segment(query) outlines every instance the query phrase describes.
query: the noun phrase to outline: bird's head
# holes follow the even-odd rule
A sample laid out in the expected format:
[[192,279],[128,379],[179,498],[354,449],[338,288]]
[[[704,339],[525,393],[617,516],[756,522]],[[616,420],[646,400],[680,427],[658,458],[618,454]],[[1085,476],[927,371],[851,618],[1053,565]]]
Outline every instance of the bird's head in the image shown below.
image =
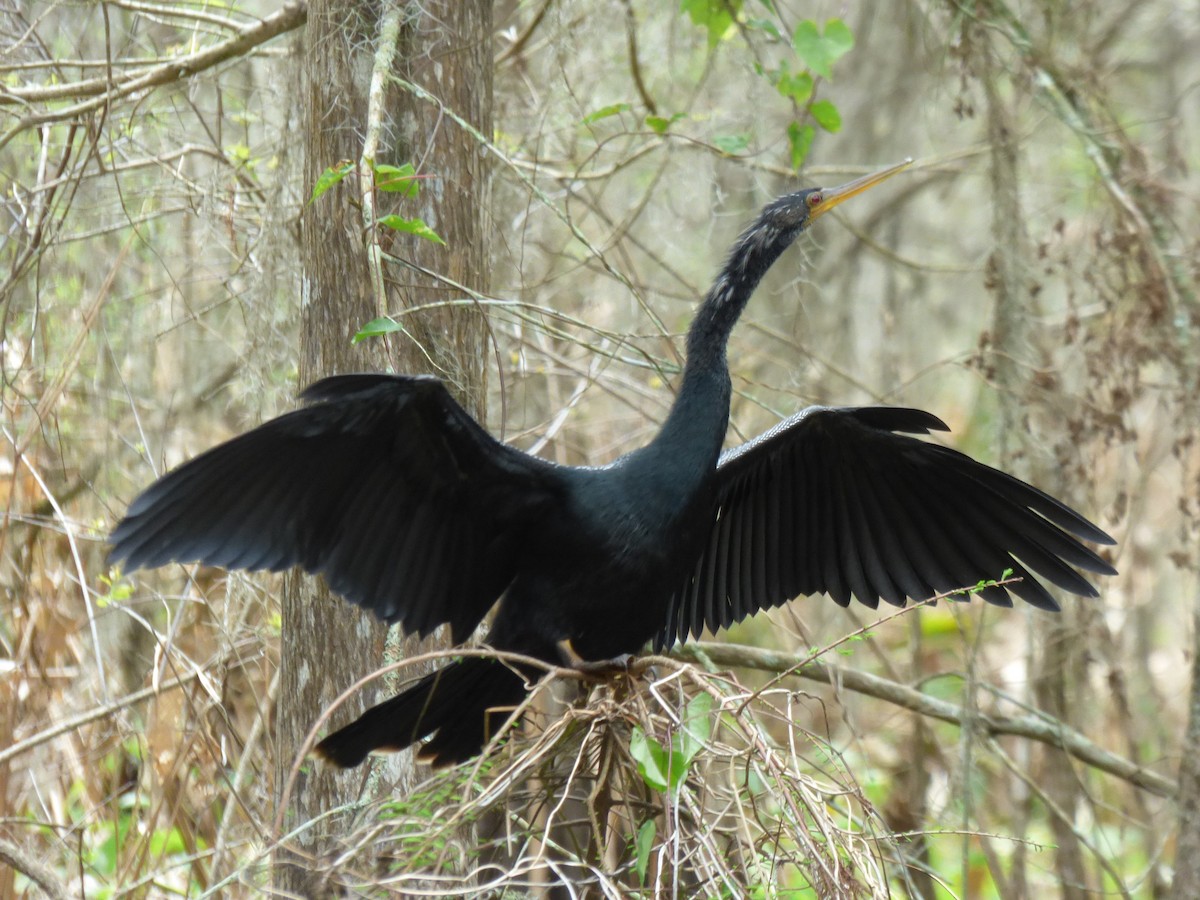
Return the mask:
[[758,223],[786,240],[791,240],[818,218],[846,200],[863,192],[911,166],[913,161],[909,158],[903,162],[863,176],[840,186],[831,188],[810,188],[785,195],[766,206]]

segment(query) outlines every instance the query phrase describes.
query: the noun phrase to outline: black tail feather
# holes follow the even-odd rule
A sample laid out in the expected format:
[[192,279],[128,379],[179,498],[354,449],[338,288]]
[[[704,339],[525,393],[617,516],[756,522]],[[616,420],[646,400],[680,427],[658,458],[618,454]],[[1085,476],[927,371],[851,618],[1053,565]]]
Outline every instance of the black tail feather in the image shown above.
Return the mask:
[[418,758],[436,765],[450,765],[475,757],[525,697],[525,678],[497,660],[489,658],[466,658],[428,675],[403,692],[371,708],[355,721],[322,740],[314,750],[317,755],[341,767],[352,767],[361,764],[373,751],[399,751],[432,734],[434,738],[419,751]]

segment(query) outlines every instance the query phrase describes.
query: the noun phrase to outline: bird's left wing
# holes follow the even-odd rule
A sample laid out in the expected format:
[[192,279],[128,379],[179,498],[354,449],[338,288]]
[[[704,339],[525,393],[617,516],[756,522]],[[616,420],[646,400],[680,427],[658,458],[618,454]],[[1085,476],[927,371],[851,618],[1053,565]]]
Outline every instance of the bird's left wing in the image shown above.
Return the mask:
[[1037,607],[1056,611],[1058,603],[1029,570],[1078,595],[1095,596],[1097,591],[1072,566],[1103,575],[1116,571],[1078,539],[1111,545],[1113,539],[1073,510],[1038,489],[949,448],[900,434],[949,430],[936,416],[918,410],[886,407],[842,408],[813,407],[793,416],[759,438],[723,454],[716,469],[716,498],[708,541],[689,576],[672,599],[661,644],[716,629],[800,595],[827,593],[845,607],[852,596],[874,609],[880,598],[895,605],[999,578],[1009,568],[1020,582],[979,591],[988,602],[1011,607],[1010,591]]
[[135,499],[112,534],[110,560],[134,568],[193,561],[233,569],[276,571],[296,565],[325,576],[333,591],[412,632],[426,634],[444,622],[451,623],[456,640],[465,639],[513,577],[521,523],[539,514],[539,505],[551,502],[556,483],[554,466],[495,440],[459,406],[436,378],[364,374],[336,376],[315,383],[300,395],[306,406],[268,422],[189,461],[158,480]]

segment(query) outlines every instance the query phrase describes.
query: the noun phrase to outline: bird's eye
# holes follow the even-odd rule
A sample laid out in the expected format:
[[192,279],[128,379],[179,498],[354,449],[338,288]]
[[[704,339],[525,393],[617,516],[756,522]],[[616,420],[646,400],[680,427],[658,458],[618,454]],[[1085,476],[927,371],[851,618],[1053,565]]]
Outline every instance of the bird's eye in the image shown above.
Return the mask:
[[810,209],[813,208],[821,203],[823,199],[823,195],[821,191],[814,191],[807,195],[806,200],[807,205]]

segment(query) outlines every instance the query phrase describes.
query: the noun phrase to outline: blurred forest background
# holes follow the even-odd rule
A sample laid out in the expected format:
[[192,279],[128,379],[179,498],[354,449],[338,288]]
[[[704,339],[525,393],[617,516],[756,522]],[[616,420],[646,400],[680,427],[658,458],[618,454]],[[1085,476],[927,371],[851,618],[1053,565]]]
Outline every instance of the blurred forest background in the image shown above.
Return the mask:
[[[486,310],[486,422],[494,434],[562,463],[602,463],[647,441],[667,411],[689,317],[729,244],[765,201],[801,185],[832,185],[911,155],[915,168],[826,218],[775,266],[731,339],[733,443],[810,404],[892,403],[926,408],[950,423],[952,445],[1063,498],[1117,538],[1099,600],[1064,599],[1062,615],[944,603],[898,615],[806,597],[661,663],[621,689],[600,687],[554,744],[526,731],[538,764],[523,768],[515,745],[494,766],[420,775],[404,797],[369,782],[324,870],[353,892],[518,896],[573,881],[567,896],[1196,897],[1196,792],[1197,724],[1189,732],[1197,595],[1200,206],[1200,3],[907,0],[893,4],[786,0],[499,0],[494,6],[492,134],[463,131],[452,106],[422,99],[487,162],[485,294],[443,288],[444,303]],[[281,625],[278,579],[178,568],[132,575],[105,568],[105,537],[134,495],[171,466],[294,405],[304,273],[300,223],[350,202],[337,188],[316,199],[300,158],[306,3],[19,2],[0,4],[0,395],[3,401],[0,501],[0,896],[138,897],[255,895],[269,886],[280,780],[298,747],[277,747],[273,724]],[[595,842],[578,852],[555,836],[551,756],[573,753]],[[400,158],[384,140],[376,163],[414,167],[424,197],[446,167],[422,145]],[[687,783],[659,786],[646,755],[668,747],[678,710],[674,757]],[[395,258],[456,251],[398,231],[387,246]],[[603,733],[614,753],[597,764],[580,736]],[[808,678],[773,675],[801,662]],[[582,771],[610,759],[615,775]],[[389,307],[401,323],[422,314]]]

